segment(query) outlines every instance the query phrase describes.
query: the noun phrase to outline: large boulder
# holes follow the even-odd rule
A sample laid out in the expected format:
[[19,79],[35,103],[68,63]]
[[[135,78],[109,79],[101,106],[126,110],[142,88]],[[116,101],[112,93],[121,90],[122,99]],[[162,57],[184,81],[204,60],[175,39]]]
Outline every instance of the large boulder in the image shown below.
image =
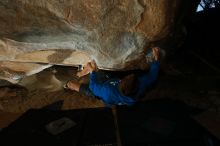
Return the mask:
[[[28,63],[12,62],[6,61],[1,61],[0,64],[0,80],[6,80],[12,83],[18,83],[19,80],[26,76],[28,76],[39,72],[49,67],[51,67],[51,65],[47,64],[42,65],[44,64]],[[0,84],[1,86],[1,81]]]
[[[0,3],[0,54],[0,61],[5,61],[36,63],[40,63],[76,66],[74,65],[84,64],[92,59],[96,60],[98,66],[103,69],[118,70],[131,69],[138,68],[144,60],[144,53],[149,46],[154,42],[159,41],[171,36],[177,23],[180,24],[183,17],[179,17],[192,10],[185,11],[191,3],[187,0],[1,0]],[[0,76],[5,76],[1,72]],[[21,63],[16,64],[20,67]],[[184,5],[185,9],[179,9],[183,7]],[[36,69],[37,66],[32,67]]]

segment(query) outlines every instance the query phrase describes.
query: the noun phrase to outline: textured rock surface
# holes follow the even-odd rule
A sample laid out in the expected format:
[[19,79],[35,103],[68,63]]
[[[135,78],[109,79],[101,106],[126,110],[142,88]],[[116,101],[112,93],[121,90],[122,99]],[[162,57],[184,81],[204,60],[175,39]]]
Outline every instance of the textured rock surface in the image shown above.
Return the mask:
[[4,80],[8,80],[9,82],[16,83],[25,76],[28,76],[39,72],[49,67],[51,67],[52,66],[47,64],[43,65],[41,64],[27,63],[13,62],[4,61],[0,62],[0,79]]
[[186,1],[182,0],[96,0],[9,0],[0,0],[0,30],[0,61],[30,62],[33,63],[44,63],[66,65],[73,65],[84,64],[91,59],[95,59],[100,68],[115,70],[116,69],[125,69],[137,68],[137,62],[143,61],[144,55],[144,48],[153,42],[166,38],[172,32],[172,28],[178,19],[180,5],[185,5]]

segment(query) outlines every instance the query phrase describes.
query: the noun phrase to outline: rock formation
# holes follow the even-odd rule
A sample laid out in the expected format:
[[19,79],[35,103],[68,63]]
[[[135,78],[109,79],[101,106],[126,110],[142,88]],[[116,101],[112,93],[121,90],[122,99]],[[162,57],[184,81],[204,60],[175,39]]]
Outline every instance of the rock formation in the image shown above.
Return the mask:
[[176,29],[181,26],[181,20],[193,10],[192,3],[190,0],[1,0],[0,3],[0,59],[0,78],[14,82],[13,80],[28,74],[38,72],[49,66],[54,64],[59,65],[68,65],[75,66],[80,64],[84,64],[91,59],[95,59],[100,69],[120,70],[138,68],[138,65],[144,62],[144,53],[149,46],[155,42],[163,40],[171,36]]

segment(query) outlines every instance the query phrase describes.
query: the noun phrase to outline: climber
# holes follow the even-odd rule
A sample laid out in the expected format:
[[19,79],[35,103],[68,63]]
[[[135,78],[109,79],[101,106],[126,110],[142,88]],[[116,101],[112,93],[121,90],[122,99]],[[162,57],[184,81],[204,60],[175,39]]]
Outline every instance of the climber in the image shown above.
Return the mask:
[[[105,104],[110,105],[132,105],[137,102],[140,96],[144,94],[145,90],[153,84],[156,80],[158,75],[159,69],[159,61],[160,53],[159,48],[155,47],[153,48],[152,49],[153,57],[153,61],[151,64],[148,72],[144,71],[140,72],[136,74],[132,73],[126,76],[121,79],[117,78],[110,78],[106,76],[105,80],[103,80],[103,74],[99,74],[96,63],[94,61],[87,63],[83,70],[77,73],[77,76],[80,77],[89,74],[89,84],[81,84],[74,80],[72,80],[68,81],[64,88],[76,91],[84,94],[90,96],[96,97],[103,101]],[[99,79],[102,78],[102,80]]]

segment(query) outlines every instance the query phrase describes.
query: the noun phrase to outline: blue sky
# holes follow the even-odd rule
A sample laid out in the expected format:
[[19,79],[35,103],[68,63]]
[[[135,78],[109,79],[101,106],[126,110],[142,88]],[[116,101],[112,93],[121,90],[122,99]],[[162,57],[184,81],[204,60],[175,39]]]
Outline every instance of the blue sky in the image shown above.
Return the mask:
[[204,10],[203,9],[200,5],[200,3],[197,8],[197,12]]

